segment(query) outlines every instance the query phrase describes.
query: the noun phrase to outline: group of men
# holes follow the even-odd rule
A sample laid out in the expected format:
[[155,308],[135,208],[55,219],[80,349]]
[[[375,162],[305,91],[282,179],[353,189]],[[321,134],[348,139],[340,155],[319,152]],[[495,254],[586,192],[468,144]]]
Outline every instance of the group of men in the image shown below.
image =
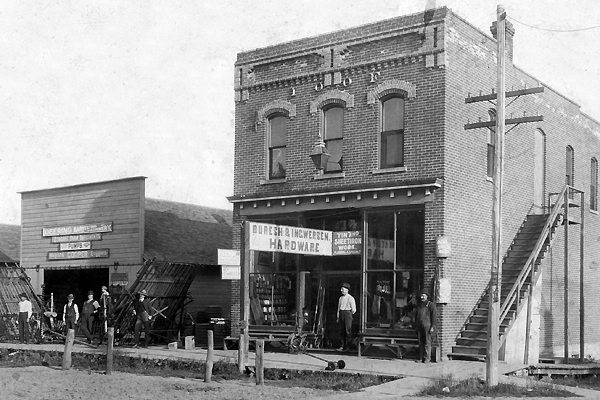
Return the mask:
[[[434,334],[436,325],[437,313],[435,304],[429,300],[427,293],[421,292],[416,308],[414,326],[418,337],[419,345],[419,358],[417,362],[427,363],[431,362],[432,335]],[[354,297],[349,294],[350,287],[350,283],[343,283],[340,290],[341,294],[338,301],[337,312],[337,321],[340,325],[341,333],[341,345],[336,351],[348,351],[352,338],[352,324],[353,316],[356,312],[356,303]]]
[[[103,330],[100,336],[100,341],[97,346],[101,345],[106,337],[108,318],[111,312],[111,306],[110,295],[106,286],[102,286],[101,290],[100,301],[94,300],[94,292],[90,290],[87,295],[87,300],[83,303],[81,314],[78,305],[74,303],[75,298],[73,294],[67,295],[67,303],[64,305],[62,318],[66,333],[71,329],[75,329],[78,323],[81,331],[87,339],[88,344],[92,344],[94,337],[92,333],[94,319],[98,316],[103,324]],[[148,346],[150,335],[151,307],[146,290],[141,290],[137,295],[133,303],[133,313],[136,317],[136,321],[134,331],[134,348],[139,346],[140,334],[143,326],[145,334],[145,343],[144,348]],[[28,343],[29,339],[29,323],[33,314],[31,302],[28,299],[26,293],[20,294],[18,322],[20,343]]]

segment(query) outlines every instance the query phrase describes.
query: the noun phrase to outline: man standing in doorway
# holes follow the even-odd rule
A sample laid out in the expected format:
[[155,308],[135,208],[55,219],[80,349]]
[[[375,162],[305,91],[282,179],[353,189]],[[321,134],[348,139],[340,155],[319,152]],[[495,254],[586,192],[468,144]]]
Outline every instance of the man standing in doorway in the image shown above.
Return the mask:
[[78,306],[74,302],[74,295],[70,293],[67,297],[68,303],[64,305],[63,312],[63,321],[65,325],[65,329],[66,333],[64,334],[68,334],[69,329],[75,330],[75,326],[77,319],[78,321],[79,315]]
[[436,306],[428,298],[428,293],[420,293],[420,300],[417,305],[415,317],[415,327],[417,332],[419,344],[419,350],[420,358],[417,362],[429,363],[431,360],[431,351],[432,335],[435,330],[435,327],[437,315]]
[[345,351],[349,349],[351,343],[352,333],[352,325],[353,315],[356,311],[356,305],[354,297],[349,294],[350,287],[350,283],[343,283],[341,287],[341,295],[338,302],[337,313],[337,321],[340,325],[341,331],[341,346],[336,351]]
[[99,307],[100,320],[102,324],[102,328],[101,330],[99,346],[103,343],[105,338],[107,338],[108,329],[108,319],[111,311],[110,308],[110,296],[107,286],[101,286],[101,293],[99,302],[100,308]]
[[88,343],[92,344],[93,340],[93,335],[91,334],[93,325],[93,321],[99,307],[99,303],[94,299],[94,295],[93,291],[88,291],[88,300],[83,303],[82,311],[81,324],[81,329],[87,339]]
[[23,344],[23,343],[27,344],[29,339],[29,321],[31,317],[32,313],[32,304],[28,299],[26,294],[22,293],[20,296],[19,307],[18,323],[19,329],[19,335],[20,343]]

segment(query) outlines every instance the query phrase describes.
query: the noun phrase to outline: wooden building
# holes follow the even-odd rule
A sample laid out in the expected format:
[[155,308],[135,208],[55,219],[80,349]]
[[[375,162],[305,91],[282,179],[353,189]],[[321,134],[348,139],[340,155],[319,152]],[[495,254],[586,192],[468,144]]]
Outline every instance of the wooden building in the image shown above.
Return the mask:
[[[102,285],[108,286],[111,293],[117,295],[134,283],[145,259],[155,258],[172,262],[196,264],[200,271],[188,294],[193,300],[185,310],[195,317],[196,313],[208,306],[221,306],[225,315],[229,314],[230,295],[207,297],[207,294],[231,293],[231,282],[220,279],[220,270],[217,265],[217,248],[231,248],[231,211],[147,198],[145,196],[145,177],[140,176],[122,179],[40,190],[22,192],[21,254],[20,262],[30,278],[35,292],[47,302],[53,293],[56,309],[60,310],[69,293],[74,293],[77,302],[82,302],[90,289],[98,296]],[[216,292],[205,289],[209,288],[219,288]]]

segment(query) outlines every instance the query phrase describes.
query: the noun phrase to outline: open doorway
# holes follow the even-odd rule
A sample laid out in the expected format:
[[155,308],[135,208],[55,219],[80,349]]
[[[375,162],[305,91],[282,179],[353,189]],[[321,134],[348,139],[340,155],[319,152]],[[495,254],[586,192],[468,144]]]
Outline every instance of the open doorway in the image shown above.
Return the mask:
[[62,310],[67,301],[67,296],[72,293],[75,297],[75,301],[81,313],[83,302],[87,300],[87,294],[90,289],[94,292],[94,298],[98,301],[101,291],[101,286],[109,286],[109,270],[107,266],[104,268],[74,269],[48,270],[44,270],[44,296],[43,301],[50,308],[51,295],[53,295],[54,303],[54,308],[58,314],[58,318],[62,318]]

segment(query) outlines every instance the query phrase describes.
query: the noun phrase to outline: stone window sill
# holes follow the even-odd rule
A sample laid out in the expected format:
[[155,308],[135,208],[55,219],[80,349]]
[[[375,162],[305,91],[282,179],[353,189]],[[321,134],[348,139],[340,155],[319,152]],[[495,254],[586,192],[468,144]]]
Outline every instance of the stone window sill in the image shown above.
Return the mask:
[[372,174],[383,174],[401,172],[406,172],[407,170],[408,169],[404,166],[400,167],[398,167],[382,169],[376,169],[372,170]]
[[314,175],[314,179],[317,180],[321,180],[334,179],[343,178],[345,177],[345,173],[343,172],[339,173],[329,174],[318,174]]
[[269,185],[286,183],[287,182],[287,178],[283,178],[281,179],[274,179],[264,180],[260,180],[260,185]]

